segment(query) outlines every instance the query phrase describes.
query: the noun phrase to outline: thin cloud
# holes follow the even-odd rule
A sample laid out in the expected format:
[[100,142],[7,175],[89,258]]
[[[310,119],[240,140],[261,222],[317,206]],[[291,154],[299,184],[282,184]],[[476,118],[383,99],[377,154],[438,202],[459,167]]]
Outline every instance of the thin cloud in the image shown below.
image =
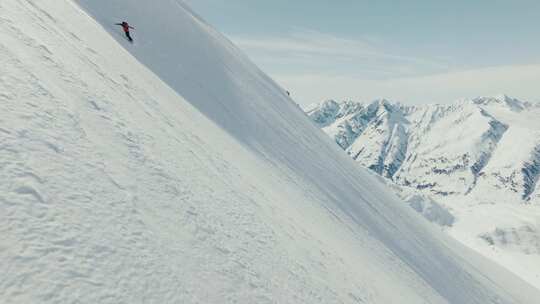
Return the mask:
[[462,98],[469,98],[481,95],[495,95],[503,93],[532,101],[538,100],[540,93],[536,86],[540,81],[540,65],[518,65],[468,69],[452,67],[448,59],[428,59],[404,56],[382,47],[383,42],[370,39],[356,40],[308,30],[297,30],[284,37],[232,37],[233,41],[243,49],[276,80],[293,93],[293,97],[303,106],[326,99],[350,99],[367,101],[378,98],[387,98],[408,103],[446,103]]
[[244,50],[268,71],[272,73],[276,66],[287,66],[302,71],[308,70],[313,71],[324,69],[333,66],[335,70],[359,77],[366,78],[381,78],[411,76],[444,71],[448,71],[451,67],[447,62],[411,57],[393,53],[376,46],[367,39],[365,41],[346,38],[310,30],[297,30],[284,37],[256,37],[234,36],[230,37],[238,46]]

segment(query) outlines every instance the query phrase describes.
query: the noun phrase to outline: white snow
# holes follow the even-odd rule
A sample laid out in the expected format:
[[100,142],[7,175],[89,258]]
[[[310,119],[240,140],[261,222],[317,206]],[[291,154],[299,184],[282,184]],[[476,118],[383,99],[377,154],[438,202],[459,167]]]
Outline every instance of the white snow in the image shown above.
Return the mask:
[[[360,168],[310,122],[278,86],[254,66],[235,47],[182,4],[172,0],[136,1],[104,0],[3,0],[0,4],[0,223],[0,303],[535,303],[540,293],[512,274],[458,244],[422,221],[411,209],[404,207],[382,183]],[[136,28],[131,46],[113,24],[126,19]]]
[[[438,224],[447,232],[458,240],[511,270],[540,289],[540,194],[538,182],[540,175],[540,106],[504,96],[498,96],[459,101],[450,105],[405,106],[386,102],[383,109],[380,101],[365,104],[347,101],[342,103],[334,102],[333,112],[324,111],[327,101],[310,110],[307,114],[359,163],[384,177],[389,186],[414,209],[431,222]],[[370,108],[379,108],[377,115],[371,113]]]

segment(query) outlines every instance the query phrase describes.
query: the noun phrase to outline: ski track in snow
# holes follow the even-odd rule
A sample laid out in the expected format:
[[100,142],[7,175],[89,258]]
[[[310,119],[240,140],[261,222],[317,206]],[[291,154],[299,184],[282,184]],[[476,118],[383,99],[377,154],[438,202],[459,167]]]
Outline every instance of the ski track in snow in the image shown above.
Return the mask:
[[[538,296],[537,291],[495,265],[481,259],[423,224],[413,213],[397,204],[396,199],[365,173],[349,167],[352,162],[310,125],[301,112],[284,98],[278,88],[239,54],[234,61],[227,54],[236,54],[234,48],[181,6],[171,9],[176,2],[161,0],[162,12],[177,13],[183,32],[194,51],[183,54],[178,64],[194,75],[177,80],[188,82],[174,92],[124,50],[73,2],[60,0],[8,0],[0,3],[0,147],[0,290],[1,303],[465,303],[529,303]],[[202,82],[217,67],[224,73],[223,82]],[[196,66],[209,56],[217,54],[211,64]],[[212,45],[211,49],[201,49],[197,41]],[[308,130],[295,147],[295,136]],[[135,14],[130,3],[120,7]],[[153,53],[138,55],[156,59]],[[201,61],[189,61],[202,53]],[[143,42],[133,47],[145,48]],[[163,46],[158,40],[153,47]]]

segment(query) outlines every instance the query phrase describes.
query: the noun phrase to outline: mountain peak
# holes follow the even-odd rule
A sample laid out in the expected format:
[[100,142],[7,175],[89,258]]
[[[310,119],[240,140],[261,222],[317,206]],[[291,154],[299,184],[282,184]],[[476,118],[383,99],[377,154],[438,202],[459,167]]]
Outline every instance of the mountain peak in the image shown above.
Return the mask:
[[530,104],[522,101],[518,99],[510,97],[506,95],[502,94],[497,96],[489,97],[478,97],[472,100],[474,104],[486,106],[499,106],[506,107],[511,110],[517,112],[522,111],[530,106]]
[[339,107],[339,103],[332,99],[328,99],[330,100],[326,100],[321,103],[321,109],[323,109],[331,111],[337,110]]

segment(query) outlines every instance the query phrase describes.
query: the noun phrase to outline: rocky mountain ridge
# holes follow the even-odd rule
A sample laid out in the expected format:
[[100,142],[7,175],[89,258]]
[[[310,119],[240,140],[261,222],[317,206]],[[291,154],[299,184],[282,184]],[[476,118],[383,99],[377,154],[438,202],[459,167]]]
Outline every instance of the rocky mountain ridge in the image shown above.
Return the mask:
[[[531,144],[524,146],[524,152],[520,159],[515,159],[512,164],[505,163],[503,159],[494,158],[506,133],[515,123],[510,116],[517,116],[521,113],[534,113],[540,109],[538,105],[505,96],[499,97],[486,97],[460,101],[447,105],[408,106],[382,99],[370,103],[325,101],[307,113],[312,120],[327,133],[354,159],[362,165],[400,185],[410,187],[436,196],[467,195],[481,185],[487,186],[484,180],[490,180],[491,186],[518,194],[516,202],[528,203],[537,198],[537,187],[540,171],[538,155],[540,139],[540,132],[536,132],[533,127],[522,134]],[[506,141],[511,148],[512,142]]]
[[308,116],[360,165],[369,169],[390,187],[405,202],[429,221],[440,227],[461,242],[498,262],[540,286],[540,141],[540,105],[502,95],[497,97],[484,97],[457,101],[453,104],[409,106],[382,99],[367,103],[349,101],[339,102],[328,100],[307,111]]

